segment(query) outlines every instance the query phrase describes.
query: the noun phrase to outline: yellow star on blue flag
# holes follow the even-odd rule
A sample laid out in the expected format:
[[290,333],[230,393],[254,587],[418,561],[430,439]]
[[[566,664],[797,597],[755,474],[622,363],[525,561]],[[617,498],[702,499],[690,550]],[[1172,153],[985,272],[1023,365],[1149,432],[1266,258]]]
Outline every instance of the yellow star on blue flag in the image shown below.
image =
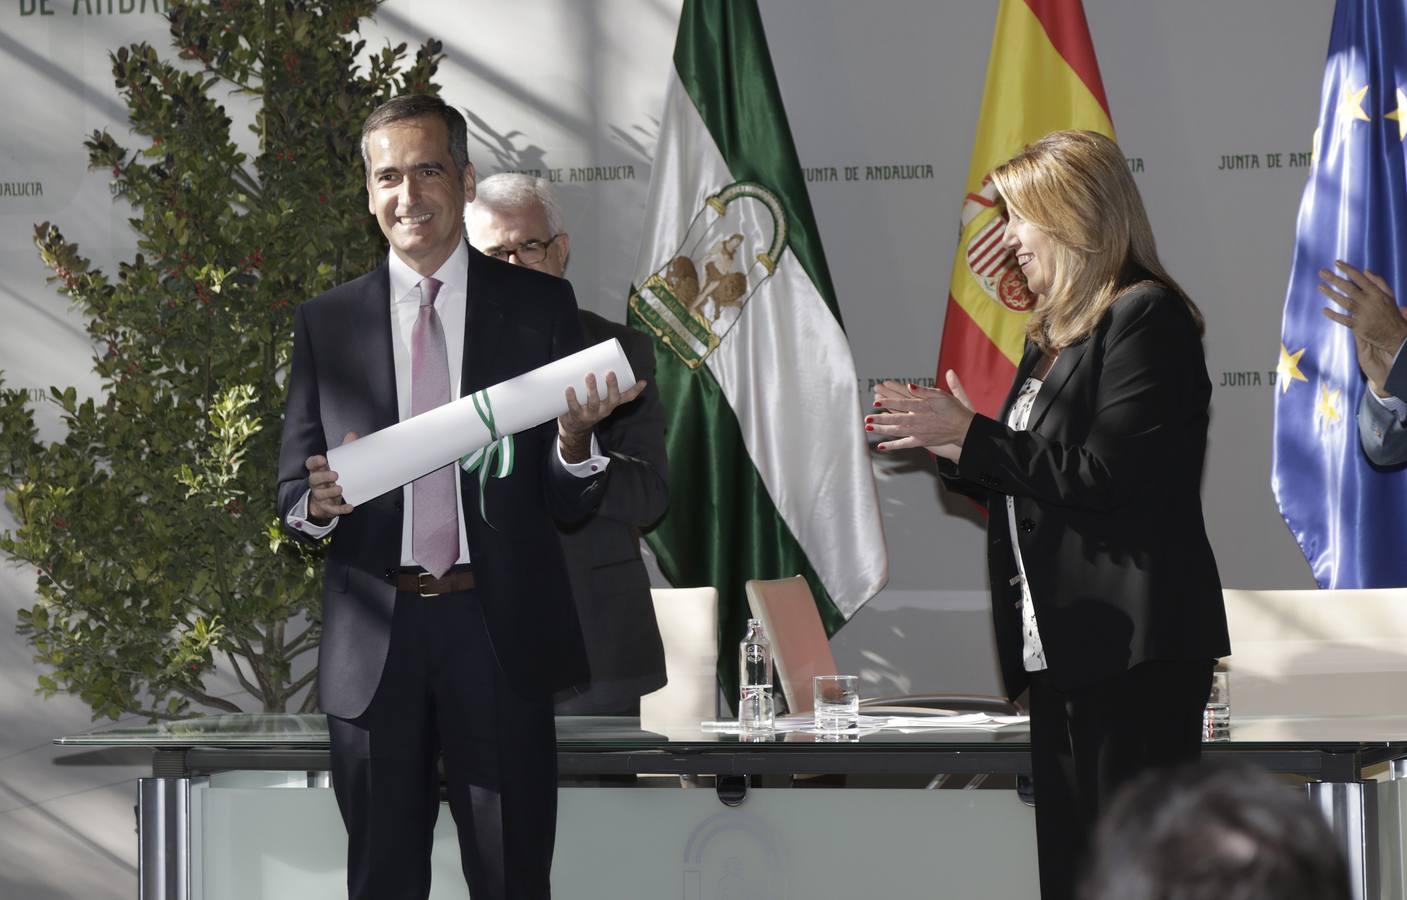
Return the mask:
[[1365,112],[1364,105],[1369,88],[1366,84],[1359,89],[1345,88],[1337,112],[1341,122],[1346,123],[1354,120],[1371,121],[1371,117]]
[[1306,347],[1291,354],[1286,346],[1282,343],[1280,347],[1280,354],[1277,366],[1277,380],[1282,394],[1288,392],[1292,381],[1296,380],[1307,382],[1307,378],[1299,368],[1300,359],[1304,355]]
[[1407,93],[1399,86],[1396,90],[1396,98],[1397,106],[1393,111],[1385,114],[1385,119],[1397,121],[1399,142],[1407,140],[1407,115],[1403,115],[1407,108]]
[[1329,424],[1336,424],[1342,421],[1341,403],[1342,391],[1338,389],[1330,389],[1327,384],[1321,382],[1319,393],[1314,409],[1315,415],[1318,420]]

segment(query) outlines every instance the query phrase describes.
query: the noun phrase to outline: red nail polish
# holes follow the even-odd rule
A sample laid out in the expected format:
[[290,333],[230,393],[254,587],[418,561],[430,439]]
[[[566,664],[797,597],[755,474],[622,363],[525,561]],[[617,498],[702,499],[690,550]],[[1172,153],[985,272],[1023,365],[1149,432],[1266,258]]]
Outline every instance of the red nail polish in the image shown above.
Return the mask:
[[872,432],[875,430],[874,429],[873,425],[867,424],[865,426],[865,430],[868,432]]
[[882,403],[879,401],[874,401],[873,404],[874,407],[878,408],[882,407]]
[[873,421],[873,417],[866,417],[864,421],[865,421],[866,424],[872,424],[874,420]]
[[877,445],[876,444],[876,449],[880,451],[884,451],[887,449],[885,445],[881,444]]
[[915,383],[910,383],[907,385],[910,390],[914,390],[918,387]]

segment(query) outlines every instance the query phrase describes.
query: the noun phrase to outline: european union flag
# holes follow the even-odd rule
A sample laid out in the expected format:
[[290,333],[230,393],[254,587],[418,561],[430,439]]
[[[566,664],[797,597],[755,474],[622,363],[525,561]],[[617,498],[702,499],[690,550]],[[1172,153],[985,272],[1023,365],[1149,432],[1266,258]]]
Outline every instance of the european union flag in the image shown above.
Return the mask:
[[1336,7],[1321,96],[1312,167],[1299,212],[1296,245],[1284,312],[1276,389],[1275,442],[1272,484],[1283,516],[1323,589],[1407,586],[1407,470],[1376,468],[1365,456],[1359,443],[1355,413],[1367,387],[1356,360],[1352,332],[1320,314],[1327,301],[1317,292],[1318,272],[1341,260],[1382,275],[1400,299],[1407,299],[1407,177],[1403,176],[1407,133],[1407,0],[1340,0]]

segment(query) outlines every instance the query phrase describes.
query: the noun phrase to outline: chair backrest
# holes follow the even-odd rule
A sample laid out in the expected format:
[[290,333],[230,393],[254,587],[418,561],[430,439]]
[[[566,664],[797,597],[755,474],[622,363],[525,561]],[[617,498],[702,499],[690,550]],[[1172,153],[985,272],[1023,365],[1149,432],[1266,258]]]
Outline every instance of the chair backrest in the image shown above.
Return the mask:
[[1407,621],[1407,590],[1224,590],[1233,654],[1228,660],[1231,715],[1344,715],[1407,714]]
[[641,698],[641,728],[667,734],[670,725],[693,724],[718,718],[718,693],[716,668],[718,656],[717,629],[718,590],[713,587],[693,588],[652,588],[651,594],[663,642],[668,682],[664,687]]
[[753,617],[760,619],[772,645],[774,666],[791,713],[804,715],[813,712],[812,676],[822,674],[837,674],[836,664],[811,591],[804,577],[798,575],[790,578],[771,580],[750,580],[744,585]]

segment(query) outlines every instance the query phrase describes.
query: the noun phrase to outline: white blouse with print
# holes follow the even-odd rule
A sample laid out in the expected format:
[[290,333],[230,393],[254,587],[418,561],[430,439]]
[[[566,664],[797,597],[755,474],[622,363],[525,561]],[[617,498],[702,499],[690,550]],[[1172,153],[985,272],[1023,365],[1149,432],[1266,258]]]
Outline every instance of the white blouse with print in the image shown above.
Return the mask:
[[[1045,670],[1047,665],[1035,615],[1034,608],[1021,554],[1014,508],[1014,499],[1008,494],[1006,501],[1008,523],[1021,592],[1023,647],[1023,668],[1029,672]],[[1020,431],[1027,430],[1032,407],[1044,381],[1034,378],[1026,378],[1008,414],[1006,423],[1010,428]]]

